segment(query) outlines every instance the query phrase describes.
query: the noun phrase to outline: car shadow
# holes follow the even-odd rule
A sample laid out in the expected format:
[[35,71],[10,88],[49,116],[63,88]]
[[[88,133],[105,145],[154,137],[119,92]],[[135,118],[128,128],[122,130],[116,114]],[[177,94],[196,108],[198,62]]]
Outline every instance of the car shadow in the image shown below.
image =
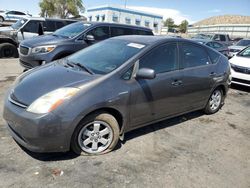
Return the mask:
[[197,118],[205,114],[201,111],[195,111],[183,115],[168,119],[157,123],[148,125],[149,126],[142,127],[127,133],[125,135],[124,141],[121,143],[125,144],[126,142],[127,141],[143,135],[148,134],[152,132],[155,132],[159,130],[174,126],[181,125],[183,122]]
[[[136,129],[125,134],[124,141],[118,143],[114,150],[118,150],[120,149],[122,145],[126,143],[126,141],[142,136],[146,134],[170,127],[178,125],[186,121],[197,118],[205,114],[201,111],[196,111],[194,112],[188,113],[180,116],[163,121],[140,128]],[[80,156],[71,151],[66,152],[48,153],[38,153],[30,151],[25,148],[17,143],[22,149],[27,154],[33,158],[37,160],[44,161],[61,161],[70,160],[75,158]]]

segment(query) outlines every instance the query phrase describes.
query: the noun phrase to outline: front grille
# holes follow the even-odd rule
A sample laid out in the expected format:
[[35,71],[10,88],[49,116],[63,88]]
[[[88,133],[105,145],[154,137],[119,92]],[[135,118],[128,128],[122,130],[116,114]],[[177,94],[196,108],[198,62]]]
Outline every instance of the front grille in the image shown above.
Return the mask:
[[238,72],[246,74],[250,74],[250,68],[244,67],[233,65],[231,65],[232,69],[236,72]]
[[229,49],[230,52],[239,52],[241,50],[237,49]]
[[236,78],[232,78],[232,82],[233,81],[241,83],[248,84],[250,85],[250,81]]
[[34,67],[29,63],[23,61],[19,59],[20,62],[23,67],[28,68],[29,69]]
[[20,46],[19,50],[20,48],[20,53],[24,55],[28,55],[29,49],[29,48],[24,46]]

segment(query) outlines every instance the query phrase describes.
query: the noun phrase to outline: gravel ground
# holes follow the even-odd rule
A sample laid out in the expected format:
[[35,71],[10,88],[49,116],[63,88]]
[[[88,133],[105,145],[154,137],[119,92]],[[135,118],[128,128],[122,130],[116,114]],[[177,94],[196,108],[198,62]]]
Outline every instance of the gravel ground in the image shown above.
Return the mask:
[[[195,187],[199,188],[204,187],[235,187],[250,188],[250,94],[248,88],[238,87],[234,86],[229,92],[225,105],[217,114],[208,116],[200,112],[196,112],[155,124],[130,132],[125,135],[125,141],[113,152],[100,156],[95,157],[77,156],[70,152],[66,153],[41,154],[33,153],[21,148],[11,137],[7,131],[5,122],[1,115],[0,122],[0,187],[84,187],[84,188],[93,187]],[[9,88],[16,76],[22,72],[17,59],[0,59],[0,113],[2,114],[3,99],[6,89]]]

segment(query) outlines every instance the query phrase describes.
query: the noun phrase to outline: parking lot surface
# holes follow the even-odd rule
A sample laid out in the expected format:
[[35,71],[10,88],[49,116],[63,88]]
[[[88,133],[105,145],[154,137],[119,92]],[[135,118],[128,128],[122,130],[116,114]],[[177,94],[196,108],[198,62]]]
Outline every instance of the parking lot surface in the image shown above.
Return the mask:
[[[248,88],[239,87],[234,86],[229,92],[223,108],[217,114],[211,115],[205,115],[201,112],[195,112],[155,124],[130,132],[125,135],[125,141],[113,152],[103,155],[91,157],[85,156],[77,156],[70,152],[64,153],[43,154],[33,153],[21,148],[11,137],[7,131],[6,124],[1,115],[0,118],[0,187],[82,187],[86,188],[91,187],[195,187],[240,187],[245,188],[250,187],[250,96]],[[10,87],[14,80],[22,71],[17,59],[0,59],[0,112],[2,115],[3,100],[6,90]]]

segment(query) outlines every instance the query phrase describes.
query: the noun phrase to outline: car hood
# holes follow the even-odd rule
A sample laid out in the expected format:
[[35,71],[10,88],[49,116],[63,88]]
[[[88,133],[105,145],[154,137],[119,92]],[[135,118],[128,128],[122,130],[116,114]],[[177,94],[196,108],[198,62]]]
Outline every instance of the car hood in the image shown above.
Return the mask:
[[44,66],[37,68],[31,70],[24,73],[23,75],[19,76],[15,82],[15,84],[11,94],[11,98],[16,101],[28,106],[35,100],[45,94],[59,88],[64,87],[79,87],[91,80],[95,79],[98,76],[92,75],[83,71],[72,70],[71,68],[65,68],[62,63],[55,62]]
[[236,55],[237,56],[235,56],[229,60],[229,62],[235,65],[245,67],[250,68],[250,58],[245,57],[241,57]]
[[38,36],[33,38],[27,39],[22,42],[21,41],[21,45],[24,45],[28,47],[35,47],[45,45],[52,45],[60,43],[60,42],[69,40],[69,39],[57,36],[50,34],[46,35]]
[[11,27],[0,27],[0,32],[7,32],[15,30]]

